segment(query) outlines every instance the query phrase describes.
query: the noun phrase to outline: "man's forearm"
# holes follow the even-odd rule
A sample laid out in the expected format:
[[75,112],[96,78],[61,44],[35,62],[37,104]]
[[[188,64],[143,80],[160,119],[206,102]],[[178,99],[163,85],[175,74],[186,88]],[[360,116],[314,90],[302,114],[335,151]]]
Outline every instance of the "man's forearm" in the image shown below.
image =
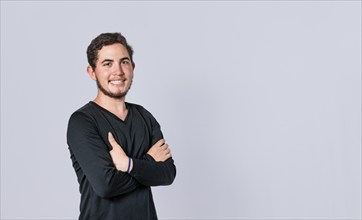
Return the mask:
[[176,168],[173,159],[171,158],[164,162],[157,162],[150,158],[146,159],[133,159],[133,169],[129,174],[142,184],[147,186],[170,185],[174,181],[176,174]]

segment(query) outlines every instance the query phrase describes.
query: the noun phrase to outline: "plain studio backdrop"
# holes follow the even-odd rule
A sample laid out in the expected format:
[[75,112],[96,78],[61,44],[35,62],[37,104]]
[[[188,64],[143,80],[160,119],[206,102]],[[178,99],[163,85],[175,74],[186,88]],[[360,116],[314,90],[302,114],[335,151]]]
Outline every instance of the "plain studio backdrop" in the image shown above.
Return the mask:
[[361,1],[150,1],[121,2],[113,1],[54,1],[1,1],[1,219],[74,219],[78,217],[80,196],[66,141],[66,132],[69,115],[96,96],[96,85],[86,73],[86,49],[92,39],[103,32],[122,32],[134,48],[136,65],[134,82],[126,101],[140,104],[152,112],[161,125],[166,139],[172,149],[177,169],[177,176],[172,186],[152,188],[159,219],[361,219]]

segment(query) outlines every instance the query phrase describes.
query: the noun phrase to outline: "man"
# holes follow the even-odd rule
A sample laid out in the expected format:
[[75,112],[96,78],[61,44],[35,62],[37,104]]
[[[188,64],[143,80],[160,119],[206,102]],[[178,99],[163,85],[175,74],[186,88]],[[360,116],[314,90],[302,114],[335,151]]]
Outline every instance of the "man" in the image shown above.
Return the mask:
[[73,165],[80,185],[81,198],[79,219],[83,220],[150,219],[157,219],[156,212],[150,186],[171,185],[176,175],[176,168],[169,149],[163,138],[160,126],[151,113],[139,105],[129,103],[125,101],[125,97],[131,86],[135,64],[133,60],[133,50],[124,37],[119,33],[103,33],[94,39],[88,47],[87,56],[89,64],[87,71],[91,78],[96,81],[98,89],[97,97],[72,114],[69,120],[67,135],[67,140]]

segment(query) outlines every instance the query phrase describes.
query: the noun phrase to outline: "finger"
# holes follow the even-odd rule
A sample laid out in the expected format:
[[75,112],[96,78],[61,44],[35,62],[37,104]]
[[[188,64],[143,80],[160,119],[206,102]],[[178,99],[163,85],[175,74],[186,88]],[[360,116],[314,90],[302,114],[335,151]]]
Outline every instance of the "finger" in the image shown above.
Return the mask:
[[166,144],[164,144],[161,146],[160,147],[162,151],[166,150],[168,148],[168,144],[164,143]]
[[171,151],[169,149],[169,145],[167,143],[165,147],[163,150],[165,152]]
[[168,147],[164,152],[166,155],[170,153],[171,153],[171,151]]
[[165,160],[163,161],[165,161],[173,156],[171,155],[173,154],[169,153],[165,155]]
[[154,144],[157,146],[162,146],[165,142],[165,140],[163,139],[161,139]]
[[108,138],[109,142],[113,148],[114,147],[119,146],[115,139],[114,138],[114,137],[111,132],[108,132]]
[[109,142],[115,142],[115,140],[111,132],[108,132],[108,138]]
[[166,144],[166,140],[165,139],[161,139],[163,140],[163,144],[162,145]]

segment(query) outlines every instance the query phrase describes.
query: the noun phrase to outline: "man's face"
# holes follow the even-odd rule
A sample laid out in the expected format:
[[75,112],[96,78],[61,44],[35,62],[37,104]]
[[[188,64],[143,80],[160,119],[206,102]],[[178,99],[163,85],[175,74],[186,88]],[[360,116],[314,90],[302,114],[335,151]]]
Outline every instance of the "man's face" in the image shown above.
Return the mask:
[[88,72],[93,79],[96,80],[99,91],[105,95],[114,98],[124,98],[131,86],[133,77],[133,71],[134,67],[131,61],[127,49],[121,44],[118,43],[106,46],[103,46],[101,50],[98,51],[98,59],[96,63],[96,67],[94,70],[90,67],[88,67]]

